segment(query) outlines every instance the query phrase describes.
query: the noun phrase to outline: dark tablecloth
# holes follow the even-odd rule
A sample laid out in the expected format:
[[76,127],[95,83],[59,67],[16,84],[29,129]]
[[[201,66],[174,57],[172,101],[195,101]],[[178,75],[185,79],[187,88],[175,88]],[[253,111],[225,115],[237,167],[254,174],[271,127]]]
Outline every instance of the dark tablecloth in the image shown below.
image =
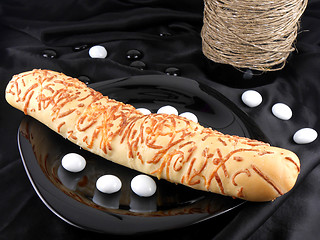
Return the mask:
[[[137,75],[164,74],[167,68],[172,67],[179,68],[181,76],[203,82],[215,88],[231,100],[254,120],[274,145],[292,150],[298,154],[301,160],[301,172],[297,184],[292,191],[273,202],[265,203],[247,203],[236,209],[210,220],[180,229],[131,237],[135,239],[248,239],[318,239],[320,235],[320,161],[319,138],[312,143],[303,145],[295,144],[292,140],[293,133],[301,128],[312,127],[320,133],[320,0],[310,0],[301,22],[301,28],[295,45],[297,50],[291,54],[284,69],[280,71],[255,75],[251,78],[233,67],[214,63],[206,59],[202,53],[200,31],[202,26],[203,4],[202,0],[140,0],[70,1],[2,0],[0,4],[0,86],[1,90],[0,117],[1,132],[0,169],[0,239],[124,239],[129,237],[110,236],[78,229],[66,223],[54,215],[40,200],[33,189],[24,170],[18,151],[16,135],[23,114],[7,104],[4,98],[4,90],[12,75],[36,68],[56,70],[73,77],[86,76],[92,83],[117,78]],[[246,107],[240,100],[241,93],[249,88],[259,91],[263,97],[263,103],[255,108]],[[293,117],[288,121],[279,120],[272,115],[271,108],[275,102],[283,102],[293,109]],[[101,44],[108,50],[108,56],[104,59],[91,59],[88,54],[88,48],[75,50],[74,47],[86,45],[91,46]],[[128,66],[132,62],[126,58],[126,52],[131,49],[139,49],[143,54],[142,60],[147,67],[143,70]],[[45,50],[56,53],[55,58],[42,57]]]

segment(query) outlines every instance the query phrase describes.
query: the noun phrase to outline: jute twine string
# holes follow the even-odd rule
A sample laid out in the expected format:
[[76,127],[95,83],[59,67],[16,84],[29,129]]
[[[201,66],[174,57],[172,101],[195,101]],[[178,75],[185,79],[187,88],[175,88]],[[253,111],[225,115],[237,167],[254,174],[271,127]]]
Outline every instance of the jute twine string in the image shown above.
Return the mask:
[[299,20],[307,5],[307,0],[208,0],[204,0],[205,5],[204,10],[203,26],[201,31],[202,43],[202,49],[205,56],[214,62],[228,64],[238,68],[247,68],[262,71],[275,71],[283,68],[290,53],[295,50],[294,43],[296,39],[299,26]]

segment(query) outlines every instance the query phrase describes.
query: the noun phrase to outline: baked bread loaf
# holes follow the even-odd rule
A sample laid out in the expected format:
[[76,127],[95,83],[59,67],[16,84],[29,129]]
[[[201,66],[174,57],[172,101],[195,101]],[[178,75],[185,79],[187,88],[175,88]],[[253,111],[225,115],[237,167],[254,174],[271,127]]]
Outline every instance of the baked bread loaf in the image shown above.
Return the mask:
[[80,81],[57,72],[46,70],[34,70],[13,76],[6,89],[6,100],[14,107],[33,117],[61,135],[84,149],[92,152],[114,162],[150,175],[197,189],[252,201],[270,201],[288,192],[294,185],[300,171],[300,165],[298,157],[292,152],[284,149],[273,147],[266,143],[237,136],[225,135],[210,128],[206,128],[190,120],[176,115],[160,114],[144,115],[130,105],[113,100],[90,88]]

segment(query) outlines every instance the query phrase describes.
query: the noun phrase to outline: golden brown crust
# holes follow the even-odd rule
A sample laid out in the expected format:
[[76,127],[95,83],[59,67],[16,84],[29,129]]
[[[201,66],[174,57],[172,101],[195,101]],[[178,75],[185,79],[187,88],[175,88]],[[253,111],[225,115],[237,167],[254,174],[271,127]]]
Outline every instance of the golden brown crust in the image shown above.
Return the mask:
[[203,190],[253,201],[269,201],[289,191],[294,185],[300,171],[300,165],[298,157],[293,153],[287,150],[270,146],[263,142],[235,136],[225,135],[209,128],[205,128],[198,124],[185,118],[173,115],[161,114],[143,115],[132,106],[111,99],[89,88],[79,80],[48,70],[33,70],[13,77],[6,88],[6,99],[12,106],[37,119],[64,137],[85,149],[117,163],[157,177],[176,183],[180,183],[196,189]]

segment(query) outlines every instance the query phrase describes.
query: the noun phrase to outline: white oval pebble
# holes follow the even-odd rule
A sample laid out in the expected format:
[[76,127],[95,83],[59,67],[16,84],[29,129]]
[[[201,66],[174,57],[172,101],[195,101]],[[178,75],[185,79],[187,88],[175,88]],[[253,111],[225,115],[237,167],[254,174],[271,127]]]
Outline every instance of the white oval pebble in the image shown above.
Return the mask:
[[107,54],[107,51],[103,46],[98,45],[91,47],[89,50],[89,56],[92,58],[106,58]]
[[149,197],[153,195],[156,191],[157,187],[155,181],[150,177],[146,175],[142,174],[134,177],[131,182],[131,188],[135,194],[136,194],[142,197]]
[[136,110],[140,111],[142,114],[147,115],[151,114],[151,111],[149,109],[143,108],[137,108]]
[[198,123],[198,119],[196,115],[190,112],[186,112],[182,113],[178,116],[181,116],[193,121],[197,123]]
[[96,182],[96,188],[100,191],[104,193],[111,194],[117,192],[121,189],[122,185],[122,183],[120,179],[116,176],[112,175],[104,175],[100,177],[99,177],[97,181]]
[[177,109],[172,106],[168,105],[166,106],[164,106],[158,109],[157,113],[160,114],[164,113],[165,114],[171,114],[178,115],[178,113]]
[[62,164],[63,168],[71,172],[79,172],[83,170],[85,168],[86,164],[86,160],[80,155],[76,153],[68,153],[70,154],[66,154],[62,159]]
[[280,119],[285,120],[289,120],[292,116],[292,111],[290,107],[283,103],[277,103],[273,105],[272,110],[273,115]]
[[299,130],[294,134],[293,139],[297,144],[307,144],[312,142],[317,139],[318,134],[314,129],[310,128],[303,128]]
[[252,107],[256,107],[261,104],[262,100],[262,97],[260,93],[254,90],[248,90],[244,92],[241,97],[242,100],[247,106]]

